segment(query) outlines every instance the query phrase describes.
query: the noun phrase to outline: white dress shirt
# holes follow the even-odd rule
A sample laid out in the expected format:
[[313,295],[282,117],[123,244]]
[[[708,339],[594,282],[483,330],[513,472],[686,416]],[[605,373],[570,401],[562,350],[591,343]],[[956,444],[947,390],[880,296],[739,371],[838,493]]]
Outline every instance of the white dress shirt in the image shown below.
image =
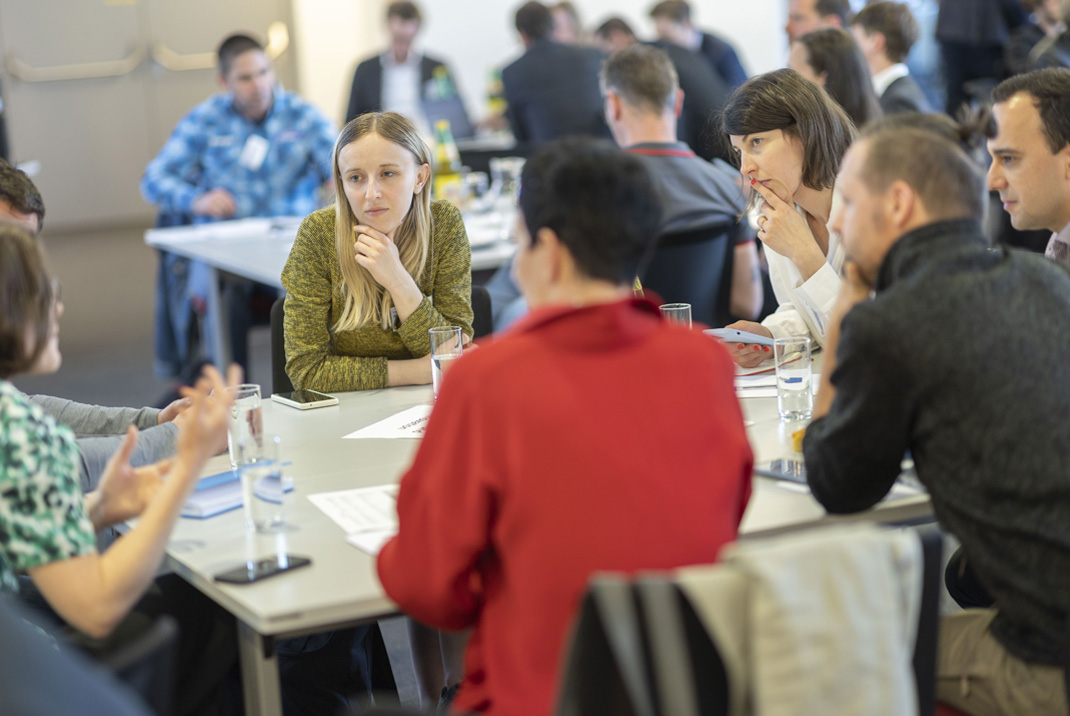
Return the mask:
[[906,64],[902,63],[897,63],[871,76],[871,81],[877,96],[881,97],[892,83],[899,78],[909,75],[909,70]]
[[[840,274],[844,258],[844,252],[839,235],[829,228],[829,241],[825,264],[808,279],[804,281],[799,270],[791,260],[779,254],[768,246],[764,246],[772,286],[779,305],[775,312],[761,322],[770,331],[774,338],[809,336],[818,344],[823,346],[830,316],[839,293],[841,282]],[[830,220],[838,212],[842,201],[838,193],[834,191]]]

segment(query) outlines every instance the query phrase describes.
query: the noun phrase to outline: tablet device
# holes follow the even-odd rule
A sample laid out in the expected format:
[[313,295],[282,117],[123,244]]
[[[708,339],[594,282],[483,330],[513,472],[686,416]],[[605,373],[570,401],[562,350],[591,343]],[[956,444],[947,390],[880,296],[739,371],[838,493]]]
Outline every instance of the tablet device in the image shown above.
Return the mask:
[[758,344],[770,346],[774,346],[774,339],[765,336],[728,328],[720,328],[718,329],[706,329],[703,332],[725,342],[730,343]]
[[339,401],[337,397],[311,390],[293,390],[295,391],[284,393],[274,393],[271,397],[273,401],[302,410],[337,405]]

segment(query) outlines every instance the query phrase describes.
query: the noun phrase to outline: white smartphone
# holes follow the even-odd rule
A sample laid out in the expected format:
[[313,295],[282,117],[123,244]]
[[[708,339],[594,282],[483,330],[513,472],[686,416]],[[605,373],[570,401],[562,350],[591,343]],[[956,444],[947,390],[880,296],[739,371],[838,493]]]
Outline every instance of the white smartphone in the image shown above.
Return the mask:
[[771,346],[774,345],[774,339],[765,336],[728,328],[720,328],[718,329],[706,329],[703,332],[725,342],[732,343],[758,344]]
[[302,410],[337,405],[339,401],[337,397],[311,390],[295,390],[287,393],[273,393],[271,399],[276,402]]

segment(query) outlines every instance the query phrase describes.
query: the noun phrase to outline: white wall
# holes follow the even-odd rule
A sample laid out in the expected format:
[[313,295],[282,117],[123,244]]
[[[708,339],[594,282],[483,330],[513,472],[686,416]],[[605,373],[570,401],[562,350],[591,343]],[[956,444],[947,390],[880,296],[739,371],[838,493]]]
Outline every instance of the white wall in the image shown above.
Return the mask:
[[[355,63],[385,46],[384,10],[388,0],[293,0],[301,92],[336,120],[342,120]],[[456,73],[471,114],[478,119],[486,113],[487,77],[492,67],[505,65],[523,51],[513,27],[513,16],[521,1],[485,0],[419,0],[426,21],[419,42],[428,53],[446,59]],[[787,52],[783,30],[785,11],[784,0],[745,0],[733,2],[692,1],[696,25],[726,38],[735,46],[748,72],[756,74],[782,66]],[[643,40],[653,36],[653,26],[646,14],[654,0],[581,0],[575,1],[586,27],[595,28],[611,15],[623,16]]]

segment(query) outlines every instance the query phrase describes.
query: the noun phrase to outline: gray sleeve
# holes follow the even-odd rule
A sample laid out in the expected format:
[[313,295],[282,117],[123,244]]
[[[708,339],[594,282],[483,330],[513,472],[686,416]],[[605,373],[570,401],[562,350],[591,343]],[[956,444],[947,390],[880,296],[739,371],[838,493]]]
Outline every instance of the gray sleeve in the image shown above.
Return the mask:
[[[88,492],[96,488],[105,465],[110,456],[119,448],[121,436],[79,438],[77,442],[80,455],[80,479],[83,492]],[[171,456],[175,449],[175,440],[178,430],[174,423],[168,423],[163,425],[144,429],[139,432],[137,445],[131,459],[131,465],[138,466],[152,463]]]
[[83,404],[68,400],[44,395],[31,395],[29,399],[55,418],[57,422],[70,428],[78,438],[84,438],[111,435],[123,435],[128,425],[133,424],[142,431],[156,426],[160,410],[153,408],[114,408]]

